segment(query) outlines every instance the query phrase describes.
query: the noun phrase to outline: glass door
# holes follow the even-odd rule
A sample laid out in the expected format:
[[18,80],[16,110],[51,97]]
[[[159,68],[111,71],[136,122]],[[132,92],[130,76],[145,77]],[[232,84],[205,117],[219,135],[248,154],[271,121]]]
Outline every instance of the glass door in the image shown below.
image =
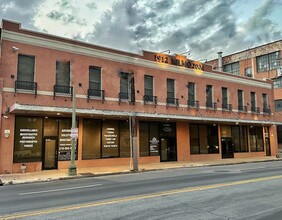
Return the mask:
[[55,137],[45,137],[44,140],[44,153],[43,158],[44,156],[43,162],[42,170],[51,169],[57,169],[57,138]]
[[161,158],[160,158],[162,162],[171,161],[176,161],[176,143],[175,138],[169,137],[163,137],[165,138],[161,138]]
[[234,158],[234,152],[232,138],[223,138],[221,139],[222,151],[222,158]]

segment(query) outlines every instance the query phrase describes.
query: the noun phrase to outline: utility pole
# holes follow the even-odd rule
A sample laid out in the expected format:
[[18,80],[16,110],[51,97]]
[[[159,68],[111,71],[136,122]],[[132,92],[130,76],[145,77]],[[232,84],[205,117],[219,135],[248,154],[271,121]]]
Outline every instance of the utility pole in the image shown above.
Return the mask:
[[68,170],[68,175],[71,176],[77,175],[77,172],[75,162],[75,155],[76,143],[78,132],[76,126],[76,94],[75,87],[73,87],[72,102],[72,120],[71,137],[71,159],[70,164]]
[[137,137],[137,132],[136,121],[136,117],[134,116],[130,118],[132,119],[132,121],[131,126],[132,124],[132,137],[133,153],[133,170],[134,172],[138,172],[138,154]]

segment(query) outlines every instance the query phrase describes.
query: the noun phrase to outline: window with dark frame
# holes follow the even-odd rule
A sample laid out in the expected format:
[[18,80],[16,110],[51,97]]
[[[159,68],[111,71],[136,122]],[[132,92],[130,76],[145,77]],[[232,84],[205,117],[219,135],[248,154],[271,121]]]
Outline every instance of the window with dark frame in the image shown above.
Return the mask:
[[237,62],[233,63],[227,64],[223,66],[223,71],[225,72],[232,73],[234,75],[240,75],[240,73],[239,62]]
[[195,92],[195,83],[193,82],[188,82],[188,105],[192,107],[193,107],[196,105],[195,101],[196,103]]
[[234,146],[234,152],[248,152],[248,137],[247,126],[232,126],[232,138]]
[[144,92],[145,98],[144,96],[145,101],[152,102],[153,102],[154,99],[153,94],[153,76],[145,75],[144,78]]
[[193,124],[189,124],[190,142],[190,150],[191,154],[215,154],[219,153],[218,140],[218,126],[216,125],[211,125]]
[[89,90],[92,96],[102,97],[101,88],[101,67],[94,66],[90,66],[89,69]]
[[256,93],[254,92],[249,93],[251,94],[251,110],[252,112],[256,112]]
[[63,86],[70,86],[70,62],[68,61],[56,61],[56,85]]
[[250,140],[250,144],[251,152],[260,152],[264,151],[263,131],[262,127],[254,126],[250,126],[249,128]]
[[167,79],[167,103],[171,104],[175,104],[175,80],[173,79]]
[[228,89],[226,87],[222,87],[222,108],[224,109],[228,109]]
[[212,92],[213,86],[211,85],[206,85],[206,107],[211,108],[213,107],[213,96]]
[[271,53],[263,55],[256,57],[257,70],[258,74],[260,72],[265,72],[270,70],[277,69],[280,67],[279,61],[279,52],[274,52],[272,53]]
[[237,90],[238,104],[238,109],[239,111],[243,111],[244,107],[242,106],[244,106],[243,99],[243,90]]
[[263,105],[263,111],[264,113],[268,113],[268,98],[267,94],[263,93],[262,95]]
[[19,81],[30,82],[34,82],[34,75],[35,61],[35,57],[33,56],[19,54],[18,57],[18,62],[17,79]]
[[129,99],[129,74],[124,72],[121,72],[120,83],[120,98],[123,99]]

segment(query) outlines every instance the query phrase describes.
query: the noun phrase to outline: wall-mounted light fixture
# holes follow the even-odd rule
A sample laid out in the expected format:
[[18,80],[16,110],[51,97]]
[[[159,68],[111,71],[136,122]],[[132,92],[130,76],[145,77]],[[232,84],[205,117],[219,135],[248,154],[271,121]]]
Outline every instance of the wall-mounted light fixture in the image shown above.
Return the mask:
[[18,52],[19,50],[20,49],[14,46],[12,48],[13,52]]
[[170,54],[170,50],[168,49],[169,50],[165,50],[159,53],[163,53],[168,52],[166,53]]
[[187,54],[187,56],[191,54],[191,53],[188,49],[188,51],[181,53],[180,54],[180,55],[185,54]]

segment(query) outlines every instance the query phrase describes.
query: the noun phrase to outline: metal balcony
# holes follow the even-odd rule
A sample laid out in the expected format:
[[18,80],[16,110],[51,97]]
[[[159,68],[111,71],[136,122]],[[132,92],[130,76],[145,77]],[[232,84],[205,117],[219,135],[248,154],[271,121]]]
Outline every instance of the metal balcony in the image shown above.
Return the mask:
[[143,97],[144,105],[152,103],[153,104],[157,105],[157,96],[144,95]]
[[193,108],[198,110],[199,108],[199,101],[195,100],[188,100],[187,103],[188,109],[189,109]]
[[167,107],[170,106],[175,106],[178,110],[179,104],[179,99],[177,98],[166,98],[166,101]]
[[105,92],[104,90],[88,89],[87,94],[87,100],[89,103],[89,100],[93,98],[94,99],[99,99],[103,101],[105,100]]
[[72,99],[73,92],[73,88],[74,87],[70,86],[54,85],[54,91],[53,98],[54,100],[56,96],[70,96]]
[[26,93],[30,93],[35,94],[35,98],[37,95],[37,84],[36,82],[20,81],[16,80],[15,83],[15,93],[20,92]]

